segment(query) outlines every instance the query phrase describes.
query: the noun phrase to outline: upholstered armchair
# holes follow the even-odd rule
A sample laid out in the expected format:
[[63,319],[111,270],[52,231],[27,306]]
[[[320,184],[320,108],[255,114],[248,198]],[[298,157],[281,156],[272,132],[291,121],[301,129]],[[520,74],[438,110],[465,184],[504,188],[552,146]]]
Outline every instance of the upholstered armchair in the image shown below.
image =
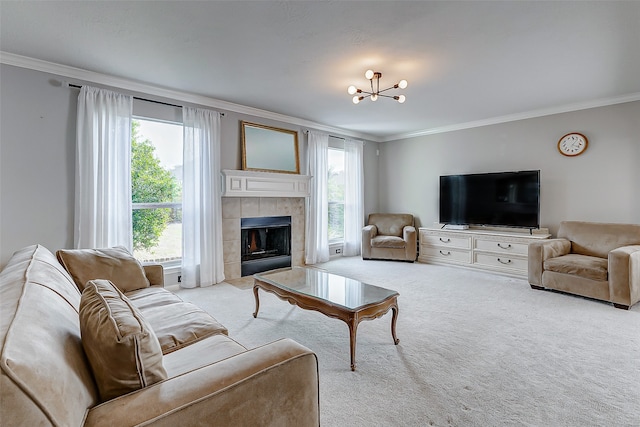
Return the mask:
[[531,243],[528,248],[528,277],[532,289],[552,289],[610,302],[617,308],[627,309],[640,300],[640,225],[566,221],[561,223],[557,238]]
[[417,254],[417,245],[416,230],[414,226],[414,217],[410,214],[392,214],[374,213],[369,215],[367,224],[362,231],[362,259],[371,259],[399,260],[403,261],[414,262]]

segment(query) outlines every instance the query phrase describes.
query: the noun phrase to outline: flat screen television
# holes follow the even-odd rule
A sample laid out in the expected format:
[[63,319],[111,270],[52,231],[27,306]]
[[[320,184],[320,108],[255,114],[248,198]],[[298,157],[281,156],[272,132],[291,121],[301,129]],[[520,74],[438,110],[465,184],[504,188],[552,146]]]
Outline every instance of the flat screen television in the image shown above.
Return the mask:
[[439,220],[441,224],[465,225],[500,226],[504,227],[539,228],[540,184],[540,171],[536,170],[525,171],[472,174],[440,176]]

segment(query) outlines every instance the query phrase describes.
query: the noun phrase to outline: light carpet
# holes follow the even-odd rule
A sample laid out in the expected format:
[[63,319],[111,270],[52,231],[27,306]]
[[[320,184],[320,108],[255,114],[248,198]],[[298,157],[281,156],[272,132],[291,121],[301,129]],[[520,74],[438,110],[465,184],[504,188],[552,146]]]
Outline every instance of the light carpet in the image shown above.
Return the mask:
[[251,287],[224,283],[208,288],[176,291],[181,297],[202,307],[228,328],[230,337],[250,348],[284,337],[291,338],[315,351],[319,360],[321,425],[329,426],[640,426],[640,303],[627,312],[605,303],[553,292],[532,290],[526,280],[445,266],[378,261],[363,261],[357,257],[334,259],[317,267],[399,292],[398,345],[393,345],[390,329],[391,312],[376,320],[362,322],[357,329],[356,372],[350,371],[348,328],[344,322],[293,306],[271,294],[260,291],[260,313],[253,319],[254,299]]

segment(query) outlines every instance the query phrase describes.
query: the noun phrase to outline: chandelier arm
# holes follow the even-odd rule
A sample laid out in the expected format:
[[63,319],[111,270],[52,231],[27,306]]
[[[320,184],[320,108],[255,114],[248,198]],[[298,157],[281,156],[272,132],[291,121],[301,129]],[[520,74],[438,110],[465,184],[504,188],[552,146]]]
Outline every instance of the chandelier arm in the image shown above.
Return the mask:
[[377,95],[377,96],[390,98],[395,99],[395,96],[388,95],[378,94]]
[[390,87],[385,89],[378,92],[379,93],[385,92],[392,89],[396,89],[398,87],[392,86]]

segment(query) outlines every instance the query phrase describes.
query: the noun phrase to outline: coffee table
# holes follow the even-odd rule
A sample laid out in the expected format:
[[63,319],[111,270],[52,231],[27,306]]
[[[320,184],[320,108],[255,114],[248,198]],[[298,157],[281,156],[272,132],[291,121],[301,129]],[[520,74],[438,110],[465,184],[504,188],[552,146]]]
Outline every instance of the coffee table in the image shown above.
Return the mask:
[[351,371],[355,370],[356,333],[358,324],[363,320],[371,320],[382,316],[392,309],[393,313],[391,321],[391,332],[394,344],[398,345],[399,341],[396,335],[396,323],[399,309],[397,302],[398,292],[364,283],[359,281],[313,268],[294,267],[289,269],[254,274],[254,283],[253,290],[255,298],[256,306],[253,316],[257,317],[259,306],[258,290],[262,289],[273,294],[286,301],[303,309],[318,311],[326,316],[342,320],[348,325],[350,334],[350,351]]

